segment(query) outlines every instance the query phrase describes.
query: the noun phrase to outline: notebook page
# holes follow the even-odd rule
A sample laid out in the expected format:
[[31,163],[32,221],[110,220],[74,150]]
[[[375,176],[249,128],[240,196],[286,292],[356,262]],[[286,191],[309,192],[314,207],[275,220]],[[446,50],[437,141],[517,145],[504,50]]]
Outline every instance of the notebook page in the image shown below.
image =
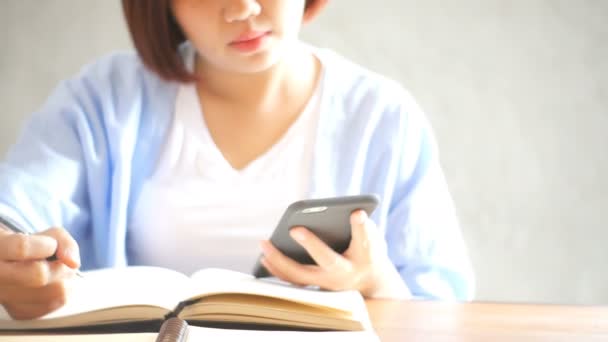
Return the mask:
[[[104,269],[82,272],[83,278],[75,277],[67,281],[68,295],[66,304],[57,310],[42,317],[41,319],[57,318],[106,308],[133,305],[149,305],[164,308],[169,311],[173,309],[182,298],[190,296],[192,292],[189,278],[181,273],[162,268],[137,266],[122,268]],[[11,320],[4,311],[0,320]]]
[[355,319],[365,323],[370,322],[363,297],[356,291],[337,291],[335,292],[323,291],[311,288],[298,287],[277,280],[265,279],[257,279],[251,275],[222,269],[205,269],[195,273],[191,276],[195,290],[199,294],[233,293],[254,294],[286,299],[309,304],[332,308],[344,311],[352,312]]

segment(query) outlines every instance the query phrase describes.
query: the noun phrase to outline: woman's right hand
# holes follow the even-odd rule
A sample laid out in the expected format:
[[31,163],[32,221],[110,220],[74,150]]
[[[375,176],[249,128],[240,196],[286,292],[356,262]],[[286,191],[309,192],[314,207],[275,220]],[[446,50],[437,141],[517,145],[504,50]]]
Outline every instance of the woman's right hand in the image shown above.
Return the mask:
[[[32,319],[42,316],[63,306],[67,296],[64,280],[73,276],[80,265],[79,249],[76,242],[67,231],[61,228],[54,228],[36,234],[28,235],[14,233],[0,226],[0,302],[13,319]],[[45,259],[56,253],[57,261],[50,262]]]

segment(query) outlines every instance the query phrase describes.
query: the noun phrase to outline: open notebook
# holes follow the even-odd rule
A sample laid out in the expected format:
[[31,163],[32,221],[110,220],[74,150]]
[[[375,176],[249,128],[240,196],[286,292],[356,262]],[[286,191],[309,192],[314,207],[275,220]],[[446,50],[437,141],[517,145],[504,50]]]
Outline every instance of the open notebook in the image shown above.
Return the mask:
[[51,331],[56,330],[89,331],[93,328],[124,331],[156,331],[165,318],[175,316],[184,319],[192,325],[249,329],[358,331],[371,330],[371,325],[363,298],[357,291],[331,292],[293,286],[281,282],[263,279],[257,279],[250,275],[221,269],[203,269],[188,277],[180,273],[162,268],[137,266],[84,272],[84,278],[74,278],[68,282],[69,294],[66,305],[54,312],[36,320],[11,320],[8,316],[0,317],[0,333],[8,331]]

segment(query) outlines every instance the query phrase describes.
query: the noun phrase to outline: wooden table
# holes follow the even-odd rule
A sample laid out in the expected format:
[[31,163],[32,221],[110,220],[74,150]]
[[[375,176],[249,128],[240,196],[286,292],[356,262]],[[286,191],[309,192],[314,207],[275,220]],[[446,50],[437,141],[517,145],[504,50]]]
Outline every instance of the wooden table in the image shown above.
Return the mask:
[[[507,304],[483,303],[456,303],[413,301],[368,300],[367,305],[375,331],[383,342],[448,341],[487,341],[491,342],[510,341],[608,341],[608,307]],[[68,336],[0,336],[0,341],[15,342],[102,342],[108,340],[107,336],[100,335],[90,336]],[[128,335],[113,335],[111,341],[116,342],[152,342],[156,340],[155,334],[130,334]]]
[[383,342],[402,341],[406,342],[417,341],[589,341],[608,341],[608,307],[592,306],[571,306],[482,303],[447,303],[443,302],[368,300],[367,305],[375,329]]

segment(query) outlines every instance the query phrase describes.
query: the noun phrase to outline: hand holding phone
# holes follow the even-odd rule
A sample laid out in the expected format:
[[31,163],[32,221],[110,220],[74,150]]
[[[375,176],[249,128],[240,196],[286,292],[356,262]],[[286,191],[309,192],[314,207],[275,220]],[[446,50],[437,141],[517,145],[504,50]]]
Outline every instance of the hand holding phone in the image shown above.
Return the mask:
[[[312,232],[337,253],[342,254],[349,246],[351,239],[351,228],[350,219],[351,213],[357,210],[363,210],[370,216],[377,206],[380,199],[375,195],[356,195],[330,198],[306,200],[296,202],[290,205],[286,210],[270,238],[270,242],[281,252],[292,259],[302,264],[316,264],[308,253],[300,244],[293,240],[289,234],[291,228],[301,226],[305,227]],[[264,277],[270,275],[258,259],[253,271],[255,277]]]

